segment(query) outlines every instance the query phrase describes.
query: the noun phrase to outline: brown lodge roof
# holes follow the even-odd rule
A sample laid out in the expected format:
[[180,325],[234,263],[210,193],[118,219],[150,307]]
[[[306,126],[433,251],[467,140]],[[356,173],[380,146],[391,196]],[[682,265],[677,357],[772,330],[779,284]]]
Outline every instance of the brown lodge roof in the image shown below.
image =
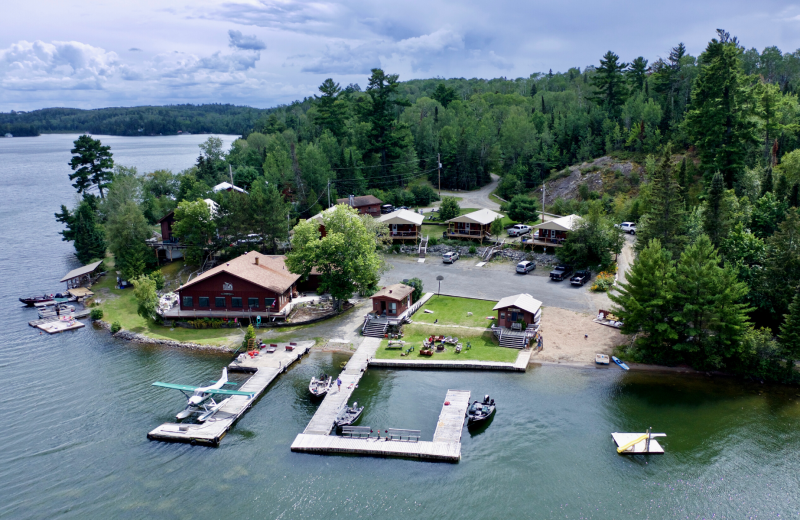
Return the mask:
[[[367,195],[365,196],[357,196],[353,198],[353,207],[359,207],[378,204],[378,205],[382,204],[382,201],[376,197],[372,195]],[[349,198],[336,199],[338,204],[349,204]]]
[[279,294],[289,289],[301,276],[291,273],[285,266],[285,257],[281,255],[265,255],[252,251],[204,272],[178,289],[182,290],[204,280],[223,272],[227,273]]
[[401,301],[414,291],[413,287],[402,284],[394,284],[383,288],[372,296],[370,298],[372,299],[382,297],[394,300]]

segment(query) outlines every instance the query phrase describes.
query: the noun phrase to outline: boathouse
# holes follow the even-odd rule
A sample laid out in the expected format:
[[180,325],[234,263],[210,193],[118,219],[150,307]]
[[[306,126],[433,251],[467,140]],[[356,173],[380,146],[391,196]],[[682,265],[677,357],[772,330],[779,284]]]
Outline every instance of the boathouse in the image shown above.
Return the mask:
[[502,219],[504,216],[488,209],[480,209],[480,210],[456,217],[447,221],[448,229],[444,234],[449,238],[465,238],[482,240],[491,235],[490,230],[491,223],[498,219]]
[[384,287],[372,296],[370,297],[372,301],[373,311],[377,316],[384,316],[388,318],[398,317],[404,314],[412,304],[413,287],[403,284],[395,284]]
[[104,262],[101,260],[73,270],[66,274],[59,282],[67,282],[67,288],[70,289],[81,287],[85,285],[92,285],[102,273],[98,273],[99,268]]
[[417,240],[420,235],[421,226],[424,219],[423,215],[417,213],[409,210],[400,209],[388,214],[381,215],[378,220],[388,225],[391,239],[394,241]]
[[179,298],[178,305],[163,314],[164,319],[189,319],[206,317],[252,319],[257,316],[285,318],[291,310],[291,301],[297,294],[296,285],[300,276],[290,272],[286,266],[284,256],[266,255],[253,251],[211,269],[191,280],[178,289]]
[[373,195],[359,196],[350,195],[348,198],[337,199],[337,204],[346,204],[356,209],[359,214],[367,214],[374,217],[380,216],[380,208],[382,204],[382,201]]

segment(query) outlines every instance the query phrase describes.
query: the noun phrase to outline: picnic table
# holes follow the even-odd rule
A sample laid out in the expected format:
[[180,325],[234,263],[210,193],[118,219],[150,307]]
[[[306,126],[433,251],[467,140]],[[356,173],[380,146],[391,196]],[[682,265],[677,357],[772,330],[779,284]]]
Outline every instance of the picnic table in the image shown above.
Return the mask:
[[394,341],[390,340],[387,345],[386,349],[402,349],[405,345],[405,341],[399,340]]

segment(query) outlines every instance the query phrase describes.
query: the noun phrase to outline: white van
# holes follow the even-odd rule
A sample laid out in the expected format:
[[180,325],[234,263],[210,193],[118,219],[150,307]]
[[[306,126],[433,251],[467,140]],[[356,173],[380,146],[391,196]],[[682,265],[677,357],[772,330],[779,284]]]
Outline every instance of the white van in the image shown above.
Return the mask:
[[536,268],[536,264],[531,261],[523,261],[518,263],[516,267],[516,272],[522,274],[526,274]]

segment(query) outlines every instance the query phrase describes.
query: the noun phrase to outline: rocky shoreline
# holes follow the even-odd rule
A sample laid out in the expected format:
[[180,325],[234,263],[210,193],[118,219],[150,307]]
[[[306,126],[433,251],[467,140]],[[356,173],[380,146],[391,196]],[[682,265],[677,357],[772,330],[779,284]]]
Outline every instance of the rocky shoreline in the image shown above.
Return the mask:
[[[200,350],[221,353],[234,353],[235,348],[211,345],[206,345],[188,342],[181,342],[165,339],[155,339],[142,334],[135,333],[124,329],[122,329],[115,334],[111,334],[115,338],[120,339],[140,344],[156,345],[193,350]],[[104,321],[98,320],[93,323],[110,332],[111,325]]]

